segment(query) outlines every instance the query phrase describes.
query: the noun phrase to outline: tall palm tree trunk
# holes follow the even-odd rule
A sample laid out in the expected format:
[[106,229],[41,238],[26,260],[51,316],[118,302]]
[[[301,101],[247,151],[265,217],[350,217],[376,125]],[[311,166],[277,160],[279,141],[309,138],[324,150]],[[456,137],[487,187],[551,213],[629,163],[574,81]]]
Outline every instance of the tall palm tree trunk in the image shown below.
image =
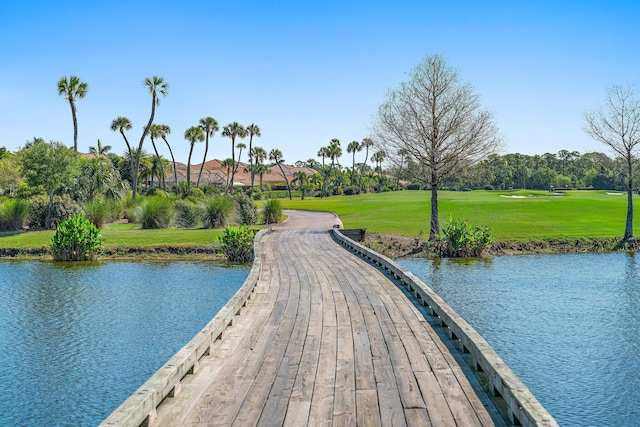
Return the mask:
[[209,139],[209,134],[210,133],[206,132],[205,149],[205,150],[202,163],[200,167],[199,173],[196,185],[198,188],[200,185],[201,177],[203,172],[204,164],[205,164],[208,151]]
[[188,159],[187,170],[187,193],[190,194],[191,182],[191,160],[193,149],[195,144],[191,142],[191,145]]
[[152,136],[151,140],[154,151],[159,164],[160,169],[160,173],[159,182],[161,176],[162,184],[162,189],[165,190],[165,182],[164,175],[165,175],[163,166],[162,161],[157,150],[157,148],[153,137]]
[[152,105],[151,114],[148,123],[145,127],[142,134],[139,144],[134,166],[135,170],[133,172],[133,184],[132,188],[133,192],[133,199],[135,199],[137,194],[137,187],[138,175],[140,163],[140,158],[142,151],[143,144],[146,137],[153,122],[155,113],[156,103],[156,97],[154,92],[152,99]]
[[174,156],[171,148],[170,145],[166,139],[166,138],[163,137],[163,139],[169,149],[172,160],[172,161],[174,172],[175,185],[177,186],[178,185],[177,172],[176,164]]
[[72,115],[74,130],[74,148],[75,152],[78,152],[78,128],[76,111],[75,102],[74,102],[72,97],[70,95],[69,99]]
[[235,173],[235,138],[233,137],[231,138],[232,144],[232,159],[231,176],[230,181],[228,185],[228,189],[227,192],[232,195],[232,189],[234,181]]

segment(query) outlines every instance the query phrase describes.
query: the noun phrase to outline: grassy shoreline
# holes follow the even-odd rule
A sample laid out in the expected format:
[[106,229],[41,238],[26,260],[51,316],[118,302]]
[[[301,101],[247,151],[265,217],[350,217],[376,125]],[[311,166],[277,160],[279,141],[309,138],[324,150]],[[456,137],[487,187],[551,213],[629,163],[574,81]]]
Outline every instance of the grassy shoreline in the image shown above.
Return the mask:
[[[495,242],[489,254],[599,252],[615,250],[624,230],[626,207],[626,197],[617,193],[602,191],[567,191],[559,194],[542,191],[517,190],[504,191],[440,192],[440,219],[443,224],[451,217],[469,220],[470,224],[487,225],[493,230]],[[346,228],[365,228],[369,236],[367,244],[388,256],[397,257],[419,252],[421,241],[427,238],[430,210],[430,193],[426,191],[404,191],[352,196],[337,196],[299,200],[281,200],[283,209],[296,209],[330,211],[338,214]],[[104,247],[103,259],[205,259],[224,260],[218,252],[218,238],[224,230],[200,229],[178,229],[142,230],[139,224],[115,224],[103,227]],[[54,231],[33,231],[21,233],[0,233],[0,258],[20,259],[31,258],[45,259],[49,256],[46,250]],[[634,234],[640,233],[640,216],[636,208]],[[637,240],[631,240],[627,250],[639,250],[640,246]]]

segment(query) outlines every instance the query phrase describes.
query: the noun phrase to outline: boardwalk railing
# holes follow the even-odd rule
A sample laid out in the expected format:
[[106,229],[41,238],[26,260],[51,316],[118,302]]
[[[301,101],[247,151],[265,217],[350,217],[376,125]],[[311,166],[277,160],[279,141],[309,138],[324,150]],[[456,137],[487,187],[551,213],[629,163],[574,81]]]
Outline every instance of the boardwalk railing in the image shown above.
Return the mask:
[[351,240],[343,235],[339,230],[333,229],[334,238],[343,246],[373,263],[379,266],[393,276],[415,296],[416,300],[429,310],[433,317],[437,317],[442,325],[448,328],[450,339],[460,341],[463,353],[471,353],[475,369],[483,372],[489,383],[489,391],[495,396],[499,396],[503,398],[507,407],[507,415],[511,424],[526,426],[558,426],[557,422],[538,401],[529,390],[497,354],[482,336],[447,304],[431,289],[415,276],[402,268],[392,260],[370,249]]
[[[156,409],[165,398],[176,395],[180,389],[180,382],[186,375],[195,373],[198,368],[198,362],[204,355],[208,355],[212,344],[217,340],[222,338],[223,331],[232,323],[253,293],[262,269],[261,258],[256,256],[250,273],[242,286],[231,299],[205,327],[186,345],[179,351],[132,395],[126,400],[108,417],[99,426],[132,426],[149,425],[155,417]],[[259,231],[255,237],[254,246],[254,253],[259,254],[258,246],[261,238],[265,233],[271,232],[269,228]]]

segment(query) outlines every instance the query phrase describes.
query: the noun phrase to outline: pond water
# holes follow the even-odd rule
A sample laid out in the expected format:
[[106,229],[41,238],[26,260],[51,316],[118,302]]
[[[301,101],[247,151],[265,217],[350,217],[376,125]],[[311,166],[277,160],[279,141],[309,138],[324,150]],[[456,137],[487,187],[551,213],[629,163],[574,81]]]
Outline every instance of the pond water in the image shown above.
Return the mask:
[[505,256],[471,261],[408,259],[399,260],[399,264],[411,271],[441,296],[455,310],[476,328],[562,426],[639,426],[640,419],[640,254],[613,253],[599,254]]
[[0,404],[0,425],[23,425],[74,426],[97,425],[139,387],[177,351],[202,329],[241,286],[249,272],[249,267],[227,267],[213,262],[116,262],[83,264],[58,264],[43,262],[0,262],[0,378],[4,391]]

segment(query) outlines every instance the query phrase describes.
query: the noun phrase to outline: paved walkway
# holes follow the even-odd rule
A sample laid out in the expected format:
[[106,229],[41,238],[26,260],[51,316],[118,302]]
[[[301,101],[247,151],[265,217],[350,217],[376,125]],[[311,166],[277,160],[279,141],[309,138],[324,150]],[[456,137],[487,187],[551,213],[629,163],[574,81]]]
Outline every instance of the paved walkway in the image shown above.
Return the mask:
[[249,426],[359,425],[376,426],[487,426],[493,422],[452,356],[420,313],[397,287],[376,269],[337,245],[326,231],[339,221],[333,214],[289,212],[289,220],[262,239],[259,256],[264,257],[264,268],[254,297],[201,362],[197,374],[184,377],[179,394],[159,406],[154,426],[228,425]]

